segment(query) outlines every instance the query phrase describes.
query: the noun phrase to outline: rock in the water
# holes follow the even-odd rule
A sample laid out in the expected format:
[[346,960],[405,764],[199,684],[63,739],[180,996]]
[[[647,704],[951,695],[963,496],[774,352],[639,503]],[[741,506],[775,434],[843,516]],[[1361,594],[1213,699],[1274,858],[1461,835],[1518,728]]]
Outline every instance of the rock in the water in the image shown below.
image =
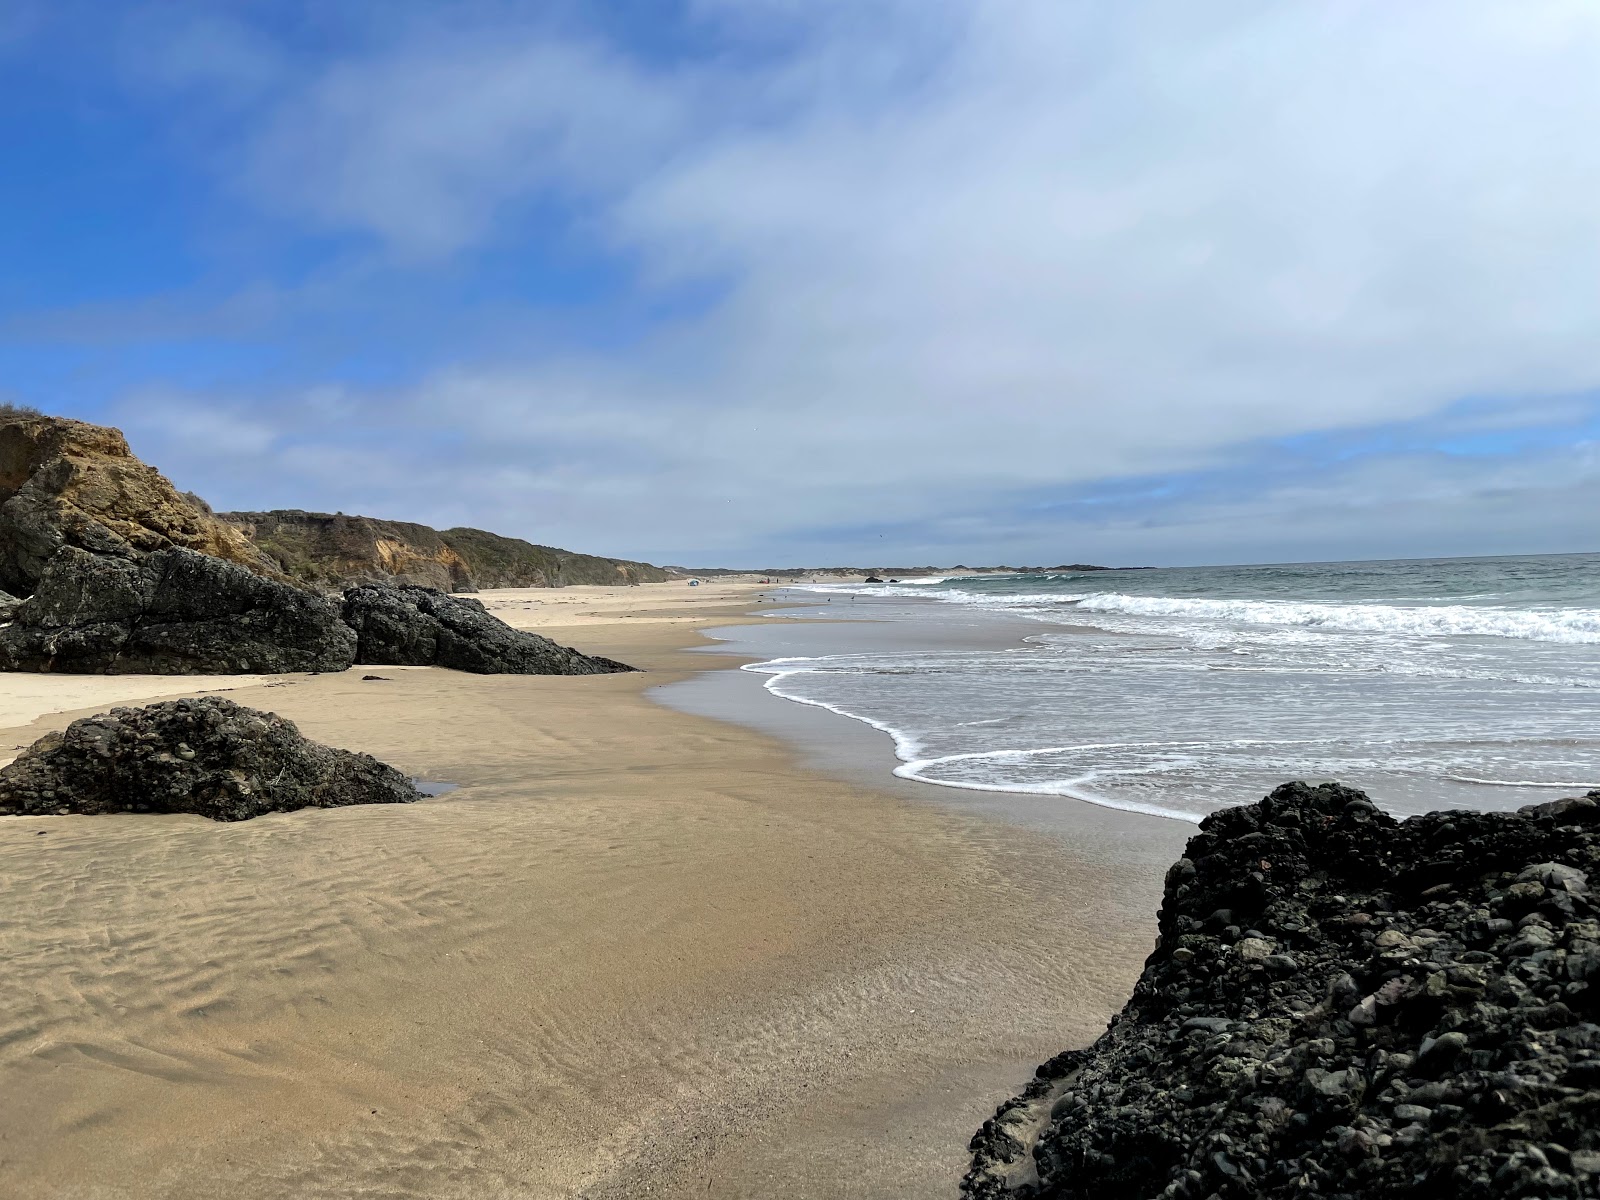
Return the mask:
[[476,673],[583,675],[629,671],[634,668],[606,658],[589,656],[530,632],[515,630],[490,614],[479,601],[416,586],[395,587],[363,585],[346,590],[343,611],[344,620],[357,634],[356,661],[363,664],[438,666]]
[[1052,1197],[1132,1200],[1270,1197],[1600,1197],[1600,904],[1591,903],[1587,880],[1600,877],[1600,792],[1508,813],[1436,812],[1397,823],[1354,789],[1289,783],[1259,803],[1211,815],[1168,875],[1158,943],[1127,1005],[1093,1047],[1061,1054],[977,1133],[963,1194],[973,1200]]
[[276,715],[245,708],[219,697],[168,701],[140,708],[122,708],[73,722],[65,731],[47,734],[0,772],[0,813],[43,814],[97,814],[123,812],[191,813],[222,821],[245,820],[265,813],[361,804],[412,802],[422,796],[403,774],[368,755],[331,748],[305,739],[293,723]]
[[323,672],[347,669],[355,658],[355,635],[341,620],[338,601],[263,576],[221,559],[183,549],[160,550],[136,559],[91,553],[68,546],[52,559],[32,596],[18,607],[13,624],[0,628],[0,670],[136,674]]
[[75,547],[101,554],[129,558],[176,546],[223,558],[255,571],[276,575],[276,567],[239,531],[214,517],[200,504],[178,492],[160,472],[134,457],[119,430],[17,409],[0,409],[0,587],[20,595],[30,594],[52,558],[64,547]]

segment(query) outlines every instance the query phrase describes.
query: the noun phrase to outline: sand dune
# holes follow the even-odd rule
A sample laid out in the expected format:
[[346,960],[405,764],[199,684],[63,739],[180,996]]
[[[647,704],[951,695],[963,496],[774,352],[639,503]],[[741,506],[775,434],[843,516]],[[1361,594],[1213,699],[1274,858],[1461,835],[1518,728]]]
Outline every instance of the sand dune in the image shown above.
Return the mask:
[[[0,934],[0,1192],[12,1197],[344,1197],[925,1196],[951,1193],[971,1130],[1044,1054],[1094,1033],[1130,985],[1151,936],[1147,924],[1105,909],[1108,891],[1155,894],[1159,881],[1083,852],[804,772],[784,746],[741,729],[664,710],[641,695],[647,687],[714,664],[676,652],[716,610],[710,593],[689,622],[642,616],[549,631],[561,639],[650,668],[649,675],[566,678],[488,677],[389,668],[237,685],[230,698],[287,715],[316,739],[371,752],[420,777],[460,783],[459,791],[417,805],[296,812],[229,826],[169,815],[0,819],[0,856],[8,900]],[[70,719],[61,711],[2,733],[8,746]]]

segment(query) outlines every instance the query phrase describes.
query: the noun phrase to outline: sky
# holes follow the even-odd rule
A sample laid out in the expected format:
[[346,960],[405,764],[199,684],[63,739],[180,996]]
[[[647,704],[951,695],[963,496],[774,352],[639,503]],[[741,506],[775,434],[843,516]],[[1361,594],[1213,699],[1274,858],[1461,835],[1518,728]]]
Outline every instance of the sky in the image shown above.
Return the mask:
[[136,453],[221,509],[304,508],[481,528],[593,553],[696,566],[1253,562],[1600,550],[1600,7],[1585,0],[1352,0],[1320,5],[1261,0],[362,0],[0,0],[0,399],[124,428]]

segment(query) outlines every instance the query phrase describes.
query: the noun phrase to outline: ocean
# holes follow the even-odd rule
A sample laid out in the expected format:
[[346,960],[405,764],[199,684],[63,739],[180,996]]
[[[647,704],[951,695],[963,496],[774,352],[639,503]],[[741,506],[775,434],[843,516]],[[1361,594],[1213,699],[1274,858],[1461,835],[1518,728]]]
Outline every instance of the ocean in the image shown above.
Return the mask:
[[[1506,809],[1600,786],[1600,553],[1544,556],[1182,568],[941,578],[883,585],[810,584],[784,589],[796,619],[853,615],[897,623],[941,625],[947,636],[907,649],[905,637],[842,653],[786,655],[751,665],[775,695],[868,723],[891,736],[902,777],[950,788],[1053,796],[1192,822],[1225,805],[1251,802],[1286,779],[1338,780],[1367,790],[1380,805],[1399,815],[1440,808]],[[1020,640],[979,637],[986,619],[1023,627]]]

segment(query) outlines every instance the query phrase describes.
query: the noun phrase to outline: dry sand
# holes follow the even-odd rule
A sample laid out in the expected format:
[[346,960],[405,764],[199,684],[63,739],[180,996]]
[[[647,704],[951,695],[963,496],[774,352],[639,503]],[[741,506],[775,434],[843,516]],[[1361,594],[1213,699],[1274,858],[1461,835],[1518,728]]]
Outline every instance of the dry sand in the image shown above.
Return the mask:
[[[553,637],[648,668],[648,674],[573,678],[481,677],[434,670],[360,669],[334,676],[188,681],[292,718],[315,739],[370,752],[422,778],[460,783],[458,792],[417,804],[278,814],[231,826],[185,816],[1,818],[0,1196],[30,1198],[577,1197],[952,1197],[974,1128],[1048,1054],[1091,1038],[1123,1000],[1151,943],[1158,878],[1097,851],[803,771],[789,747],[745,729],[665,710],[642,695],[649,686],[722,664],[682,653],[701,624],[725,624],[752,607],[752,584],[693,588],[600,589],[486,597],[519,624],[564,611]],[[0,729],[0,747],[25,742],[86,712],[131,699],[128,680],[74,680],[25,727]],[[0,677],[0,694],[36,685],[37,677]],[[1184,831],[1152,820],[1149,836],[1179,842]]]
[[519,628],[534,629],[620,623],[704,623],[705,612],[738,603],[732,613],[743,613],[769,601],[761,598],[764,589],[756,575],[742,575],[704,580],[693,586],[684,581],[617,587],[575,587],[559,589],[489,589],[476,595],[494,615]]

